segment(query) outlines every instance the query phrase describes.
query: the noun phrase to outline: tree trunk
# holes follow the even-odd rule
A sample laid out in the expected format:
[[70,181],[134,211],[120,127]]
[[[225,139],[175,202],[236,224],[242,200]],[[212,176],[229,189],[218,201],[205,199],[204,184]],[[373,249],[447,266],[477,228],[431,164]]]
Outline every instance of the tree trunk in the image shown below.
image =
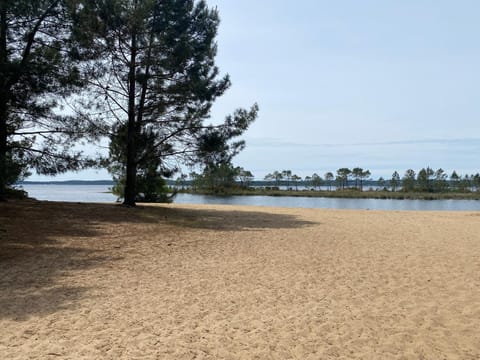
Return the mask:
[[7,75],[6,73],[7,61],[7,38],[6,40],[7,32],[7,15],[5,5],[3,1],[0,7],[0,201],[6,201],[6,194],[7,162],[7,127],[8,105]]
[[136,151],[137,153],[136,144],[136,133],[137,129],[136,124],[135,107],[136,73],[137,42],[136,35],[136,30],[133,28],[132,33],[130,53],[129,78],[128,103],[128,116],[127,139],[127,153],[126,176],[124,199],[123,204],[129,206],[135,206],[136,190]]
[[7,109],[6,98],[3,93],[5,92],[1,90],[0,95],[0,201],[6,201],[6,192],[7,180],[6,182],[7,174]]

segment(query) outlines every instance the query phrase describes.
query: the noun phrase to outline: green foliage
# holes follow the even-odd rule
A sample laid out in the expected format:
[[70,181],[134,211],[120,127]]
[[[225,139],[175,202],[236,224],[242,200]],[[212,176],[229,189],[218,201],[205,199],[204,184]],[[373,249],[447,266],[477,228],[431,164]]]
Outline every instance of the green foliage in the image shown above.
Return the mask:
[[350,176],[352,172],[350,169],[346,168],[341,168],[337,170],[337,177],[336,179],[337,187],[344,189],[349,186],[348,185],[349,176]]
[[363,170],[362,168],[357,167],[352,169],[351,173],[353,176],[355,180],[355,187],[358,188],[360,187],[360,180],[362,176]]
[[478,193],[479,191],[480,193],[480,174],[478,173],[476,173],[473,177],[473,185]]
[[311,178],[311,185],[312,185],[314,189],[320,188],[320,185],[321,187],[323,183],[323,179],[316,173],[314,173]]
[[402,191],[407,192],[409,192],[414,191],[416,184],[416,174],[414,170],[410,169],[407,169],[402,179]]
[[[137,137],[137,147],[138,155],[146,156],[145,160],[137,166],[135,194],[135,201],[144,202],[158,202],[167,203],[171,202],[175,194],[166,185],[164,178],[172,176],[172,172],[169,168],[162,166],[162,159],[156,156],[155,152],[151,151],[155,138],[147,131],[145,131]],[[127,156],[124,145],[127,141],[127,130],[125,125],[120,125],[111,136],[109,148],[110,152],[107,164],[107,168],[112,175],[115,182],[112,192],[120,199],[123,199],[125,193],[126,177],[126,158]]]
[[280,173],[282,174],[282,178],[286,181],[286,184],[287,188],[290,188],[290,183],[292,179],[292,171],[290,170],[284,170]]
[[223,164],[230,164],[232,160],[245,146],[245,141],[241,140],[234,140],[243,134],[256,119],[258,112],[258,105],[254,104],[250,110],[239,109],[235,110],[234,114],[227,116],[225,120],[222,124],[215,126],[211,125],[202,130],[197,139],[197,148],[192,164],[200,161],[206,168],[219,166]]
[[452,189],[454,190],[458,190],[459,188],[460,177],[459,176],[454,169],[450,177],[450,181]]
[[254,178],[253,174],[249,170],[245,170],[245,169],[241,167],[237,167],[235,170],[237,179],[240,183],[240,187],[246,189],[248,189]]
[[[125,164],[125,204],[135,205],[137,171],[146,168],[151,158],[160,159],[160,174],[166,171],[174,172],[179,162],[190,164],[199,162],[198,158],[237,153],[245,146],[241,140],[227,145],[228,149],[219,149],[225,144],[224,137],[232,138],[241,134],[249,125],[248,110],[237,110],[233,116],[227,117],[221,126],[209,126],[205,124],[213,102],[227,90],[231,83],[228,76],[221,77],[214,61],[217,50],[215,39],[219,23],[218,10],[208,8],[205,1],[181,0],[147,0],[141,1],[109,0],[111,1],[89,3],[88,11],[95,16],[87,17],[91,22],[92,36],[98,39],[92,44],[93,52],[102,54],[102,59],[91,64],[91,92],[97,100],[96,106],[100,111],[99,121],[108,120],[114,130],[125,129],[127,134],[122,144]],[[141,146],[144,137],[148,137],[149,146]],[[222,162],[212,158],[210,163],[218,165]]]
[[78,116],[61,112],[66,100],[84,85],[81,64],[70,56],[72,49],[77,46],[72,34],[73,25],[71,16],[77,2],[71,1],[26,0],[21,1],[0,1],[0,198],[4,197],[5,187],[28,173],[28,169],[35,169],[38,173],[51,175],[92,165],[93,161],[82,156],[81,152],[73,150],[74,142],[87,135],[94,139],[98,135],[88,123]]
[[395,192],[398,187],[399,187],[401,182],[399,173],[396,171],[393,172],[390,182],[390,186],[392,191]]
[[386,182],[384,178],[382,177],[380,177],[377,181],[378,186],[384,191],[387,191],[388,190],[386,186]]
[[363,181],[368,178],[371,174],[369,170],[363,170],[362,168],[356,167],[351,172],[355,180],[355,188],[356,188],[362,191],[363,189]]
[[460,179],[459,184],[459,190],[462,192],[469,192],[471,187],[472,187],[472,183],[471,179],[469,175],[465,175],[464,177]]
[[421,191],[422,192],[433,192],[433,185],[432,178],[434,174],[434,171],[429,167],[425,168],[427,169],[423,168],[418,172],[417,179],[417,190]]
[[437,193],[441,192],[445,192],[449,190],[449,185],[447,179],[447,175],[444,171],[444,170],[440,168],[436,172],[435,170],[433,185],[433,191]]
[[196,159],[203,165],[204,169],[202,174],[197,180],[197,186],[201,188],[206,188],[215,193],[224,193],[236,186],[236,181],[239,177],[245,187],[254,175],[241,168],[233,167],[232,160],[245,146],[245,141],[234,140],[244,133],[257,117],[258,109],[256,103],[249,111],[241,109],[236,110],[233,115],[227,116],[223,124],[216,126],[210,126],[203,130],[198,139],[198,148],[196,154]]
[[274,182],[275,187],[279,187],[282,180],[283,180],[283,176],[281,172],[277,171],[273,171],[275,172],[268,174],[265,176],[265,180]]
[[335,179],[334,174],[331,172],[326,172],[324,175],[325,181],[328,187],[328,190],[331,190],[333,180]]
[[229,163],[219,163],[219,164],[207,167],[205,169],[201,179],[200,187],[208,190],[214,193],[221,194],[229,193],[231,189],[235,188],[236,183],[237,171],[233,165]]
[[10,187],[11,188],[7,188],[6,192],[9,199],[19,199],[19,200],[28,198],[28,193],[20,188]]
[[[137,174],[136,190],[137,192],[136,197],[136,201],[140,202],[163,203],[172,203],[175,193],[166,185],[166,181],[161,177],[156,174],[154,175],[149,175],[145,173],[141,174]],[[116,184],[111,189],[112,193],[122,200],[124,194],[125,180],[124,176],[123,177],[115,178]]]

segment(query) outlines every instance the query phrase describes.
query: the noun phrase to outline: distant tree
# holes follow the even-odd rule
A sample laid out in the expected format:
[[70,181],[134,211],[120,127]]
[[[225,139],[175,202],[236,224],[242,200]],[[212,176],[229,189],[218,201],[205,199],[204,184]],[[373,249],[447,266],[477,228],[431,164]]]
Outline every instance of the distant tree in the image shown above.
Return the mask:
[[359,167],[356,167],[352,169],[351,174],[352,174],[355,181],[355,188],[361,189],[360,188],[360,180],[362,176],[363,170],[363,169]]
[[371,174],[369,170],[365,170],[361,172],[360,177],[360,190],[363,191],[363,182],[369,178]]
[[410,169],[407,169],[402,179],[402,191],[409,192],[413,191],[415,190],[416,182],[416,174],[414,170]]
[[286,185],[288,189],[290,186],[290,182],[292,179],[292,171],[290,170],[283,170],[282,172],[282,176],[286,181]]
[[282,179],[283,181],[283,176],[281,172],[277,171],[274,171],[273,176],[275,182],[275,186],[278,187],[280,186]]
[[310,176],[306,176],[304,179],[304,188],[308,188],[312,189],[313,188],[312,177]]
[[203,179],[203,183],[206,189],[215,193],[228,193],[231,189],[235,187],[236,183],[237,173],[236,168],[232,164],[228,162],[223,162],[225,163],[220,163],[213,166],[206,167],[202,175]]
[[433,188],[432,177],[434,175],[434,171],[429,167],[425,168],[427,169],[423,168],[418,172],[417,178],[417,182],[418,190],[424,192],[433,192]]
[[347,168],[341,168],[337,170],[337,177],[338,177],[341,184],[341,188],[344,189],[347,187],[348,187],[348,183],[349,177],[351,173],[351,170]]
[[449,185],[447,179],[448,176],[442,168],[439,168],[439,169],[435,171],[434,178],[434,183],[433,188],[435,192],[444,192],[449,190]]
[[250,187],[250,185],[254,178],[253,174],[248,170],[246,170],[242,167],[238,167],[236,170],[237,175],[237,179],[238,179],[242,188],[246,188]]
[[328,191],[331,191],[332,183],[335,178],[332,172],[328,172],[324,174],[324,176],[325,180],[328,187]]
[[390,181],[390,186],[393,192],[397,191],[396,190],[400,185],[400,176],[397,171],[393,171],[395,172],[393,173]]
[[473,184],[475,188],[475,189],[478,193],[480,190],[480,173],[476,173],[473,177]]
[[316,191],[318,189],[322,186],[323,182],[323,179],[316,173],[315,172],[312,176],[312,185]]
[[189,177],[192,185],[192,189],[194,192],[197,191],[198,188],[202,187],[201,184],[202,179],[201,175],[193,171],[189,173]]
[[183,173],[181,173],[180,176],[177,177],[176,182],[176,186],[181,188],[183,191],[185,188],[185,183],[188,177],[188,175]]
[[274,186],[279,187],[281,182],[283,178],[282,172],[281,174],[279,171],[275,171],[272,173],[268,174],[265,176],[265,180],[274,182]]
[[291,177],[291,179],[295,187],[295,190],[298,191],[298,182],[302,180],[303,179],[299,176],[295,174],[294,173]]
[[386,182],[384,178],[383,177],[379,177],[377,181],[378,187],[382,189],[383,190],[387,189],[386,188]]
[[469,192],[472,186],[472,184],[470,176],[467,174],[461,178],[459,182],[459,190],[462,192]]
[[459,190],[459,187],[460,177],[454,169],[452,173],[450,176],[450,181],[452,189],[453,190]]
[[338,175],[336,176],[335,177],[335,183],[336,189],[337,191],[343,189],[344,189],[344,182],[345,182],[344,178]]

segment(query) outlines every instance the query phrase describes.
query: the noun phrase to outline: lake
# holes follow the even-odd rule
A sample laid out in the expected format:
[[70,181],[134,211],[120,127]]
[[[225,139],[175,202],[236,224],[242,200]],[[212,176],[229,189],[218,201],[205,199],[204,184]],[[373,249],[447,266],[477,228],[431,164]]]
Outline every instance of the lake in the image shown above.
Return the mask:
[[[280,197],[258,196],[221,196],[178,194],[173,202],[181,204],[215,204],[238,205],[284,207],[347,209],[396,210],[419,210],[442,211],[480,211],[480,201],[476,200],[404,200],[382,199],[358,199],[324,198]],[[39,200],[81,202],[116,202],[116,197],[109,192],[109,185],[76,185],[24,184],[23,189],[28,192],[30,196]]]

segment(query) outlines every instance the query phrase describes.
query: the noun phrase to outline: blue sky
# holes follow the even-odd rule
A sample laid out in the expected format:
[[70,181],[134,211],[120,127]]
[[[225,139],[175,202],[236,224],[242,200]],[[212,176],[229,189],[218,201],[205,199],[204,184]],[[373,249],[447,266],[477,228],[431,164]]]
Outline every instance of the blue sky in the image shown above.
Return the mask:
[[[217,63],[223,73],[230,73],[233,86],[215,105],[211,116],[214,122],[239,107],[248,107],[256,101],[260,107],[259,117],[245,136],[247,148],[234,160],[235,164],[251,170],[258,179],[275,170],[289,169],[301,176],[334,171],[341,167],[361,167],[370,170],[374,178],[389,177],[395,169],[402,175],[407,168],[441,167],[450,173],[453,169],[462,174],[480,172],[478,157],[480,153],[480,26],[480,1],[377,0],[300,1],[268,0],[208,0],[208,5],[217,7],[222,20],[219,31]],[[110,178],[105,172],[88,171],[77,174],[66,174],[55,179],[87,179]]]

